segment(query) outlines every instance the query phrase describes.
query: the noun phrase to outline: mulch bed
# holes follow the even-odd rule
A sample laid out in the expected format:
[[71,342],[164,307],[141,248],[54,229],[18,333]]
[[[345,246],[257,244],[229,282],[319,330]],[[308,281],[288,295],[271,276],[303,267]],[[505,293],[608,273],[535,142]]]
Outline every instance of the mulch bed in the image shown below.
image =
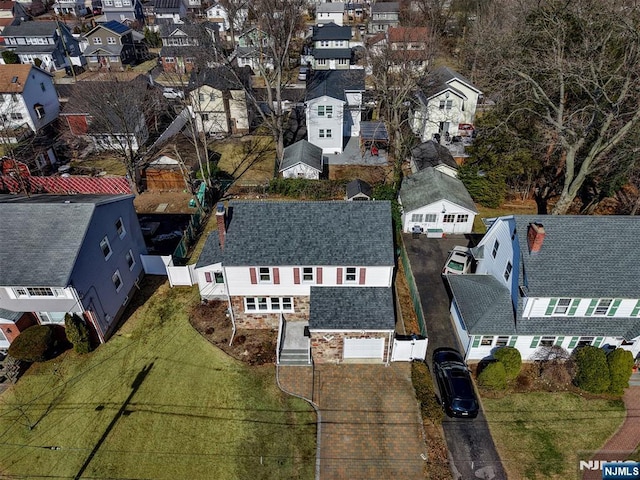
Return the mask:
[[191,325],[208,341],[234,358],[251,365],[273,364],[276,360],[276,340],[277,332],[272,330],[254,330],[238,329],[233,339],[232,345],[228,345],[232,335],[232,320],[227,316],[228,310],[228,303],[220,301],[211,301],[195,306],[189,314]]

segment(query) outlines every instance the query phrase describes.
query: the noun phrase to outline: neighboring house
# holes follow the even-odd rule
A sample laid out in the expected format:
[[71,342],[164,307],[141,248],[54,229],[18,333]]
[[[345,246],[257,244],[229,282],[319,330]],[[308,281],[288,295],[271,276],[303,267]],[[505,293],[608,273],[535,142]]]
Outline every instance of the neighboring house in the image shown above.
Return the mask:
[[102,0],[102,12],[107,23],[111,21],[124,22],[130,24],[134,22],[144,25],[145,21],[144,12],[141,0]]
[[619,347],[631,351],[636,358],[640,350],[640,279],[636,262],[632,253],[639,248],[638,221],[635,217],[599,216],[575,216],[517,215],[497,218],[473,252],[477,262],[476,273],[468,275],[451,275],[447,278],[453,295],[451,311],[460,341],[468,360],[480,360],[491,356],[496,348],[507,345],[517,348],[525,360],[535,360],[552,346],[561,347],[569,352],[586,345],[609,348]]
[[445,137],[448,133],[451,137],[460,135],[459,125],[474,123],[477,104],[482,92],[470,83],[471,82],[456,72],[447,67],[440,67],[429,75],[417,94],[414,109],[410,116],[411,127],[413,131],[423,142],[433,139],[436,134]]
[[478,211],[463,183],[458,179],[441,172],[431,167],[403,178],[399,194],[399,200],[402,206],[402,224],[404,232],[415,232],[414,226],[429,236],[437,237],[443,234],[463,234],[472,232],[475,217]]
[[362,22],[364,19],[365,7],[365,3],[347,3],[345,6],[345,11],[347,15],[348,22]]
[[323,171],[323,160],[322,149],[312,144],[305,140],[300,140],[284,149],[284,154],[279,171],[284,178],[294,178],[319,179]]
[[351,201],[367,201],[373,198],[373,194],[372,187],[368,183],[364,181],[359,179],[355,179],[347,184],[346,189],[346,200]]
[[204,61],[209,59],[201,59],[204,52],[216,52],[214,45],[216,41],[217,32],[217,28],[214,24],[207,22],[196,24],[186,23],[181,25],[167,24],[160,25],[159,30],[162,42],[162,48],[160,52],[160,57],[164,72],[187,73],[191,71],[199,58]]
[[192,73],[189,85],[190,92],[189,94],[191,107],[195,115],[198,131],[209,135],[222,133],[227,134],[248,133],[251,125],[251,116],[247,100],[246,89],[250,84],[250,79],[245,70],[235,71],[225,65],[214,68],[206,68]]
[[295,357],[298,364],[355,362],[360,361],[389,362],[395,321],[392,286],[395,259],[394,255],[390,203],[386,201],[372,202],[252,202],[230,201],[227,211],[221,203],[216,213],[218,232],[211,232],[195,267],[201,298],[229,301],[230,317],[237,329],[278,329],[278,364]]
[[269,45],[270,40],[267,35],[256,28],[251,28],[238,36],[238,44],[232,58],[236,61],[238,68],[248,67],[255,72],[259,72],[263,69],[272,70],[274,66]]
[[22,316],[23,312],[32,312],[42,324],[63,324],[66,313],[81,315],[102,343],[113,333],[132,296],[138,289],[138,283],[144,273],[140,256],[147,252],[133,203],[134,195],[34,195],[27,197],[5,195],[0,197],[0,216],[4,225],[0,232],[0,309]]
[[[317,70],[331,70],[342,69],[349,70],[352,56],[350,45],[350,40],[352,36],[351,26],[339,26],[334,23],[328,23],[324,25],[314,27],[312,40],[314,46],[312,54],[314,59],[313,62],[313,68]],[[333,4],[320,4],[323,5],[335,5]]]
[[319,25],[331,23],[341,26],[343,25],[345,10],[345,3],[339,2],[335,2],[333,3],[321,3],[316,8],[316,23]]
[[45,71],[52,72],[62,69],[68,68],[72,65],[83,66],[86,62],[81,52],[79,43],[65,24],[60,22],[25,21],[5,27],[3,31],[4,42],[7,49],[14,52],[21,59],[19,63],[37,65]]
[[154,15],[157,23],[162,23],[166,22],[168,23],[179,24],[183,23],[182,19],[186,16],[186,6],[182,0],[155,0],[154,9]]
[[[126,82],[110,82],[88,81],[75,83],[69,94],[68,101],[64,104],[60,116],[65,119],[72,135],[83,138],[92,143],[95,150],[115,150],[128,153],[137,152],[141,146],[145,144],[149,136],[147,124],[148,120],[138,106],[134,105],[125,112],[104,109],[106,102],[98,97],[102,91],[110,93],[127,87]],[[147,82],[144,76],[138,76],[130,82]],[[132,87],[138,91],[139,87]]]
[[387,31],[389,27],[397,27],[399,23],[400,2],[377,2],[372,4],[371,5],[371,9],[370,20],[368,26],[368,32],[371,34]]
[[410,165],[412,173],[416,173],[429,167],[432,167],[441,172],[453,177],[457,178],[458,170],[458,165],[448,148],[433,140],[429,140],[418,145],[411,150]]
[[53,4],[53,8],[56,15],[71,15],[77,17],[83,16],[87,14],[87,8],[84,0],[58,0]]
[[22,331],[31,326],[38,324],[37,318],[32,312],[15,312],[1,308],[0,309],[0,352],[6,354],[10,345]]
[[364,75],[364,70],[329,70],[315,72],[307,85],[306,106],[306,120],[308,141],[321,148],[325,154],[341,153],[343,149],[343,141],[344,137],[358,136],[360,132],[362,97],[365,90]]
[[[208,21],[220,24],[225,32],[231,29],[231,23],[227,9],[219,2],[214,2],[211,6],[206,9],[206,17]],[[234,26],[234,28],[238,33],[242,29],[248,16],[248,8],[244,7],[238,9]]]
[[5,139],[14,138],[11,131],[27,127],[34,133],[57,119],[60,111],[60,105],[51,75],[31,65],[13,64],[9,65],[0,65],[0,124],[1,134]]
[[387,56],[392,68],[398,71],[422,72],[427,69],[432,52],[429,51],[429,45],[430,37],[428,27],[389,27],[385,36],[387,44]]
[[128,65],[135,65],[148,56],[147,48],[143,36],[122,23],[115,21],[110,21],[104,24],[99,24],[85,35],[85,40],[88,45],[84,52],[90,70],[97,70],[103,68],[110,70],[123,70]]
[[187,16],[191,18],[196,18],[203,17],[204,14],[202,0],[184,0]]

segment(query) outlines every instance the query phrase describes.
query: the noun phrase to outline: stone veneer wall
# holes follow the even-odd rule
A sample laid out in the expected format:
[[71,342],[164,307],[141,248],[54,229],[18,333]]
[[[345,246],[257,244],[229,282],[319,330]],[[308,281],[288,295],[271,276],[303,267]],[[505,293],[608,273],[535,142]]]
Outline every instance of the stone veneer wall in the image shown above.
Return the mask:
[[[270,313],[264,312],[246,313],[244,307],[244,296],[232,296],[231,301],[236,327],[242,329],[277,329],[279,325],[279,313]],[[309,315],[309,297],[292,297],[293,300],[294,312],[284,313],[285,321],[308,321]]]
[[[310,338],[312,356],[314,363],[343,363],[344,337],[364,339],[367,338],[385,338],[385,345],[383,363],[388,362],[389,334],[384,332],[372,332],[368,333],[356,332],[321,332],[313,331]],[[346,362],[353,363],[371,363],[370,359],[350,359]],[[323,337],[334,337],[329,341]]]

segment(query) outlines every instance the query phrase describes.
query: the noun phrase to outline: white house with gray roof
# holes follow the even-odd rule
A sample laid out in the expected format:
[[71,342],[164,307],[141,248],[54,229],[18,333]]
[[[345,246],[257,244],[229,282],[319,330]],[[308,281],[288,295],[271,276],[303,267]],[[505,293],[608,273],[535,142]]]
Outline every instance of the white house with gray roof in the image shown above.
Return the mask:
[[640,351],[640,279],[634,253],[640,248],[639,223],[636,217],[600,216],[572,216],[518,215],[497,218],[473,252],[477,262],[476,274],[446,276],[452,291],[451,315],[467,360],[480,360],[490,356],[496,348],[507,345],[518,348],[524,360],[534,360],[550,346],[558,346],[570,352],[583,345],[611,348],[618,347],[631,351],[635,357]]
[[134,195],[33,195],[29,197],[2,195],[0,199],[0,216],[3,226],[0,230],[0,310],[17,313],[32,312],[42,324],[63,324],[66,313],[81,315],[101,342],[105,341],[114,331],[143,274],[141,255],[147,252],[133,203]]
[[403,179],[399,193],[399,200],[402,206],[402,224],[404,232],[414,232],[420,229],[421,232],[437,238],[443,234],[463,234],[472,232],[475,217],[478,212],[472,199],[462,182],[458,179],[442,172],[433,167],[428,167]]
[[359,136],[362,108],[362,99],[365,87],[363,70],[325,70],[315,72],[307,85],[306,106],[306,120],[308,141],[321,148],[324,154],[342,154],[345,137]]
[[230,316],[237,329],[278,329],[278,361],[307,364],[311,362],[389,361],[395,323],[392,290],[393,269],[395,264],[390,203],[386,201],[368,202],[266,202],[230,201],[226,210],[221,203],[217,209],[218,231],[210,234],[195,267],[201,296],[205,300],[223,300],[229,303]]
[[437,133],[443,139],[448,133],[451,137],[461,135],[461,127],[474,124],[476,109],[482,92],[466,78],[448,67],[443,66],[428,75],[417,93],[410,117],[410,124],[413,132],[424,142],[433,139]]
[[285,150],[279,171],[284,178],[294,178],[319,179],[323,171],[323,160],[322,149],[312,144],[305,140],[301,140],[283,149]]

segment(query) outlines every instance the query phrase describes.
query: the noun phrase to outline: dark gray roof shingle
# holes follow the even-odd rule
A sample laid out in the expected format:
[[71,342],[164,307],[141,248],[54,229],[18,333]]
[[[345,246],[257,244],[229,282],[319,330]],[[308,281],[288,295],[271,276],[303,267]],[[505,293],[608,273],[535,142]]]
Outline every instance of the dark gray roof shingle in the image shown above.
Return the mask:
[[315,59],[350,59],[352,55],[351,48],[315,48],[312,53]]
[[387,287],[311,287],[310,302],[309,329],[314,330],[393,330],[395,326],[395,318],[392,289]]
[[321,26],[315,26],[313,29],[313,41],[330,40],[344,40],[349,41],[352,37],[352,31],[350,26],[339,26],[334,23],[328,23]]
[[345,91],[364,91],[365,87],[364,78],[364,70],[360,69],[358,70],[327,70],[315,71],[307,87],[307,94],[306,99],[311,100],[326,95],[333,98],[345,101]]
[[215,230],[210,232],[205,242],[202,250],[198,258],[195,268],[200,268],[212,265],[222,261],[222,250],[220,246],[219,232]]
[[282,171],[299,163],[305,164],[321,172],[323,169],[323,160],[322,149],[305,140],[300,140],[284,149],[284,154],[280,169]]
[[435,167],[439,165],[446,165],[456,170],[458,169],[458,166],[447,147],[444,146],[433,140],[429,140],[418,145],[411,150],[411,156],[418,170],[422,170],[428,167]]
[[473,201],[463,183],[458,179],[445,174],[432,167],[428,167],[421,171],[404,178],[402,182],[399,194],[404,210],[408,212],[445,199],[476,213],[478,212]]
[[18,321],[20,318],[24,313],[25,312],[16,312],[0,308],[0,319],[2,319],[14,322]]
[[368,183],[364,181],[359,179],[355,179],[347,184],[346,188],[346,192],[347,198],[352,198],[359,194],[363,194],[370,198],[372,197],[372,187]]
[[335,201],[327,202],[269,202],[233,201],[228,203],[230,216],[223,255],[224,266],[331,266],[394,266],[394,251],[390,201],[362,202]]

